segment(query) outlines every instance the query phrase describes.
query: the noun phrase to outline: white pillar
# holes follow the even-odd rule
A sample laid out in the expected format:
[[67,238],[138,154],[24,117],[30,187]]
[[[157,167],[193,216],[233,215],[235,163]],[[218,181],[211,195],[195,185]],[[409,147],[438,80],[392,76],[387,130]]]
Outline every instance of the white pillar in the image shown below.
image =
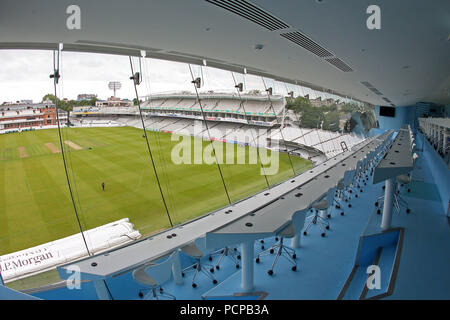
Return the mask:
[[94,284],[97,295],[100,301],[101,300],[112,300],[112,298],[111,294],[106,285],[106,284],[105,280],[101,279],[97,280],[94,280]]
[[183,283],[183,278],[181,274],[182,273],[181,268],[181,264],[180,259],[179,250],[177,250],[174,256],[174,258],[172,268],[172,272],[175,284],[180,285],[184,284]]
[[291,247],[294,248],[299,248],[301,243],[301,234],[297,233],[296,233],[294,237],[292,238],[291,243]]
[[390,229],[391,225],[392,216],[393,202],[395,191],[395,178],[391,178],[385,181],[385,195],[383,213],[381,225],[382,230],[386,230]]
[[245,291],[249,291],[253,290],[254,280],[254,241],[250,241],[246,242],[243,242],[241,245],[242,270],[242,289]]

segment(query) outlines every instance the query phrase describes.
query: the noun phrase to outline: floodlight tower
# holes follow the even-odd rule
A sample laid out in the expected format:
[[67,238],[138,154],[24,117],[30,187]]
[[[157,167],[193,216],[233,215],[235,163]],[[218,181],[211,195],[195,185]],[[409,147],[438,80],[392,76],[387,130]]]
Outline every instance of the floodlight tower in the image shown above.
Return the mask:
[[109,89],[110,89],[114,91],[114,99],[116,96],[116,90],[119,90],[121,87],[121,83],[116,81],[112,81],[111,83],[110,81],[108,85]]

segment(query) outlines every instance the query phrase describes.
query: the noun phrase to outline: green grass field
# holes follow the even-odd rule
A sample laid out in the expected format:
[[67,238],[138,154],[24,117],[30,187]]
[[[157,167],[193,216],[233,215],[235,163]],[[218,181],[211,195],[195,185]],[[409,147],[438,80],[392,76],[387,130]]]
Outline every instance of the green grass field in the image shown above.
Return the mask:
[[[162,202],[142,130],[129,127],[115,128],[63,128],[63,141],[71,141],[75,147],[64,144],[70,177],[82,227],[87,230],[127,216],[143,236],[171,227]],[[57,129],[47,129],[28,132],[0,135],[0,255],[16,251],[78,233],[79,230],[67,186],[61,153],[56,153],[60,148]],[[148,132],[150,144],[172,221],[177,224],[187,221],[228,204],[216,164],[176,165],[171,160],[171,149],[178,141],[171,141],[171,133]],[[228,191],[233,202],[248,196],[266,187],[265,177],[260,174],[260,163],[251,165],[227,164],[221,166]],[[280,168],[277,175],[268,176],[270,184],[276,184],[293,175],[287,154],[280,154]],[[307,160],[291,156],[296,172],[300,173],[312,166]],[[104,192],[100,186],[103,181],[107,185]],[[202,141],[206,147],[210,142]]]

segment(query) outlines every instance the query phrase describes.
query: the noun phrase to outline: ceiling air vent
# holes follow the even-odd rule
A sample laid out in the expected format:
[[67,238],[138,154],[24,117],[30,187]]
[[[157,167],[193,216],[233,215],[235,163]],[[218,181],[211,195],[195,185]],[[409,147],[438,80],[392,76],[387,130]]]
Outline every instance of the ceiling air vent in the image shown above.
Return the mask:
[[288,25],[282,21],[245,0],[204,0],[217,6],[234,13],[255,23],[271,31],[289,28],[289,25]]
[[352,72],[353,70],[353,69],[340,59],[335,57],[333,58],[326,59],[326,61],[333,65],[337,68],[344,72]]
[[392,103],[392,101],[385,97],[382,97],[383,100],[387,102],[392,106],[395,107],[395,104]]
[[370,83],[366,81],[360,83],[362,84],[366,87],[373,92],[378,95],[384,95]]
[[281,36],[291,41],[307,50],[316,55],[322,58],[326,57],[330,57],[334,55],[333,54],[300,32],[296,31],[297,32],[282,33]]

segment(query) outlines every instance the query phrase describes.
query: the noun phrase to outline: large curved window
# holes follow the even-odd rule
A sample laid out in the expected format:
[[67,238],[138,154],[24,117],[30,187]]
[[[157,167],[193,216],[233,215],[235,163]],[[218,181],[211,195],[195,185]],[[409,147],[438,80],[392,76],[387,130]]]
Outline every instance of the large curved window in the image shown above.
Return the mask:
[[58,116],[63,125],[66,115],[63,111],[58,115],[54,99],[54,88],[49,77],[53,70],[53,55],[51,51],[0,51],[1,59],[8,67],[2,74],[0,88],[2,104],[0,106],[0,268],[3,279],[8,286],[17,289],[36,287],[60,280],[53,266],[73,258],[77,254],[81,256],[87,253],[80,238],[71,239],[77,251],[62,257],[56,248],[61,247],[61,240],[80,232],[68,189],[61,153],[57,124]]
[[[209,66],[207,60],[201,65],[171,62],[145,57],[145,52],[131,56],[70,52],[61,47],[54,51],[24,53],[33,62],[32,56],[45,60],[32,65],[46,65],[42,70],[31,70],[30,74],[39,75],[40,84],[30,85],[24,82],[20,72],[12,72],[7,86],[2,82],[1,92],[13,92],[13,84],[20,82],[23,88],[9,100],[23,100],[30,91],[40,107],[31,103],[11,104],[8,111],[3,105],[0,125],[0,180],[5,182],[0,187],[0,250],[1,271],[8,285],[18,289],[35,287],[59,281],[55,266],[120,246],[194,219],[276,185],[342,151],[341,141],[351,146],[353,139],[341,130],[343,112],[332,105],[338,97],[300,86],[241,72],[220,70]],[[13,275],[7,270],[21,263],[33,265],[35,269]],[[42,254],[33,261],[17,260],[21,250]],[[61,259],[49,265],[37,261],[49,253]],[[41,88],[36,95],[30,88]],[[318,101],[331,104],[324,108]]]

